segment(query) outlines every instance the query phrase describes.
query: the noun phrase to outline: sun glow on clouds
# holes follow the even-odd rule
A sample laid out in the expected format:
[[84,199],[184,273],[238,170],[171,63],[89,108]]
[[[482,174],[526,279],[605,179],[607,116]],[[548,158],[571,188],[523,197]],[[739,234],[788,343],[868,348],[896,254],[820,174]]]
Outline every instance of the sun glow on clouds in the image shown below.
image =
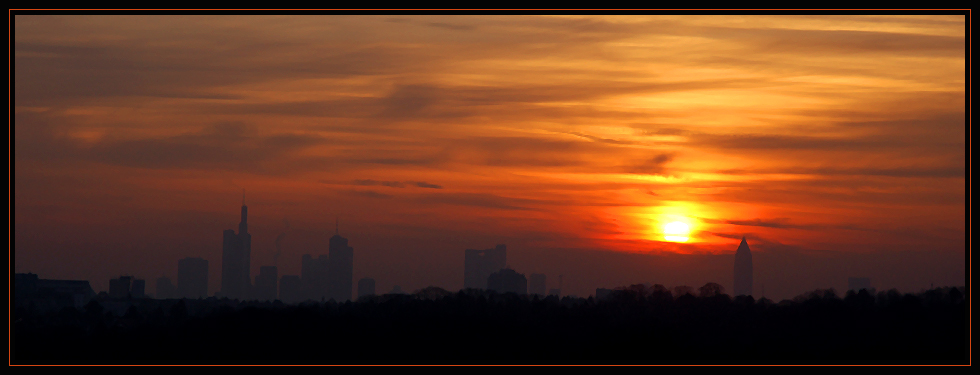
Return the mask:
[[[511,17],[507,16],[183,17],[111,17],[18,15],[14,55],[16,70],[15,189],[18,222],[41,222],[72,205],[89,204],[96,208],[132,194],[132,208],[176,176],[186,176],[171,208],[223,215],[234,210],[241,187],[248,187],[256,220],[275,207],[294,224],[322,222],[322,206],[339,213],[364,213],[364,227],[388,225],[411,213],[425,212],[464,242],[502,233],[524,233],[543,247],[589,239],[598,249],[619,250],[727,246],[744,232],[790,244],[809,244],[826,237],[822,228],[860,226],[876,240],[907,247],[960,245],[965,237],[962,223],[932,221],[922,232],[947,233],[940,238],[914,237],[902,228],[920,227],[920,217],[964,217],[964,17],[761,16]],[[18,267],[39,264],[46,258],[23,251]],[[852,242],[817,244],[823,249],[860,249]],[[144,214],[120,208],[105,215],[126,218]],[[676,221],[688,226],[684,233],[668,233],[665,226]],[[201,208],[200,197],[227,202]],[[22,241],[59,228],[38,228]],[[355,181],[399,181],[403,184],[359,184]],[[687,238],[683,243],[664,243],[665,236]],[[423,188],[405,181],[421,182],[442,188]]]

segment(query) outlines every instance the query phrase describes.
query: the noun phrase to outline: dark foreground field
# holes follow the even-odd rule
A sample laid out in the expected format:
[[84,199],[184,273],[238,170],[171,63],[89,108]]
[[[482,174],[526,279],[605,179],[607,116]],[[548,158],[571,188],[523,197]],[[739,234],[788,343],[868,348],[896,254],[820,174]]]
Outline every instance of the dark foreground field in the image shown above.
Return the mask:
[[[968,342],[968,303],[964,289],[944,288],[915,295],[852,293],[840,298],[831,291],[818,291],[779,303],[701,291],[706,295],[673,297],[669,292],[634,286],[598,302],[588,299],[532,298],[470,290],[453,294],[433,287],[412,295],[389,295],[340,304],[329,302],[289,306],[278,303],[241,303],[225,300],[167,300],[95,301],[80,309],[67,308],[43,314],[31,306],[18,306],[13,317],[12,363],[359,363],[572,363],[653,363],[966,363]],[[125,313],[117,315],[108,310],[126,302]]]

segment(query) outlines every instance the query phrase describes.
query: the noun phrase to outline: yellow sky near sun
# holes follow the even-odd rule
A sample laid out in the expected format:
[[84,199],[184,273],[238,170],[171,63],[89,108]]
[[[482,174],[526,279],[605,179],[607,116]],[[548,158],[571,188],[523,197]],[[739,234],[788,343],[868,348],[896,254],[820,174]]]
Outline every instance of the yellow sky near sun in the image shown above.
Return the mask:
[[[965,27],[963,16],[154,16],[17,16],[15,39],[17,203],[20,207],[111,206],[108,215],[130,216],[135,209],[228,211],[218,200],[245,187],[273,211],[319,225],[323,219],[298,208],[311,201],[381,226],[422,211],[477,238],[479,232],[526,231],[541,246],[572,246],[585,243],[625,252],[659,249],[666,223],[679,220],[691,226],[689,244],[724,253],[744,233],[784,244],[859,251],[869,242],[918,245],[937,242],[950,249],[962,241],[963,223],[943,219],[922,224],[920,218],[963,216]],[[16,219],[35,222],[73,216],[61,211],[23,210]],[[144,198],[166,192],[174,197],[165,204]],[[845,243],[821,242],[830,230]],[[124,204],[107,198],[137,192]],[[613,241],[635,241],[641,245],[619,247]]]

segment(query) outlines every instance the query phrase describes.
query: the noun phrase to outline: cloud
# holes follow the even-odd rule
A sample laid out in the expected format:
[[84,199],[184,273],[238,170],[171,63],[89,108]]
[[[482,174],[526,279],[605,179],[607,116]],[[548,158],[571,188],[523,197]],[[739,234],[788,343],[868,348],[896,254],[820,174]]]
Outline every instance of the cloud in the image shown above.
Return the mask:
[[72,161],[92,161],[112,165],[156,169],[172,169],[176,168],[237,170],[261,173],[281,173],[289,170],[287,163],[293,153],[312,147],[325,144],[330,141],[318,135],[306,133],[286,133],[260,134],[255,126],[239,122],[216,123],[204,129],[170,136],[128,139],[110,134],[93,141],[84,141],[64,134],[70,127],[50,124],[54,119],[19,116],[18,131],[23,128],[25,133],[18,141],[18,148],[25,150],[17,153],[18,158]]
[[597,142],[601,142],[613,144],[622,144],[627,145],[631,144],[635,144],[638,142],[631,141],[610,139],[593,136],[580,133],[576,132],[567,132],[570,134],[585,138]]
[[443,95],[438,92],[438,88],[428,85],[398,85],[390,94],[379,101],[380,106],[380,110],[377,116],[386,119],[399,119],[414,118],[424,114],[426,110],[437,103]]
[[[836,230],[876,231],[877,230],[852,224],[797,224],[791,223],[791,219],[787,218],[756,219],[738,220],[721,220],[705,218],[699,218],[699,220],[706,223],[721,224],[727,224],[741,226],[757,227],[779,229],[791,229],[814,230],[826,231],[831,229]],[[716,233],[712,234],[724,237]],[[729,238],[735,237],[725,237]]]
[[[145,23],[141,28],[117,40],[100,40],[97,36],[75,43],[44,39],[18,40],[15,44],[14,58],[17,68],[15,75],[18,104],[65,102],[75,103],[94,98],[113,98],[129,96],[218,100],[217,104],[232,100],[244,99],[243,95],[231,94],[221,89],[225,87],[281,81],[377,75],[398,68],[408,68],[429,59],[423,56],[407,57],[398,48],[376,45],[335,45],[331,48],[323,48],[328,41],[270,33],[262,28],[233,28],[218,19],[208,27],[188,27],[182,24],[179,33],[171,32],[175,26],[169,22],[179,22],[184,17],[163,17]],[[63,32],[89,36],[99,32],[82,26],[89,17],[76,17],[62,22]],[[17,26],[19,35],[31,35],[37,32],[26,22]],[[124,27],[125,22],[118,22],[117,27]]]
[[[361,259],[392,259],[405,244],[458,256],[464,242],[507,241],[529,249],[588,242],[615,252],[676,246],[647,240],[650,219],[681,204],[695,214],[725,218],[706,223],[704,241],[676,248],[683,251],[732,251],[745,229],[754,250],[789,249],[793,244],[858,252],[873,247],[895,263],[894,249],[962,252],[965,240],[967,154],[965,76],[966,25],[963,16],[497,16],[52,16],[18,15],[13,45],[15,202],[18,255],[18,266],[49,270],[91,259],[124,259],[131,244],[100,243],[122,238],[179,249],[167,235],[184,241],[199,230],[202,255],[216,251],[208,239],[236,222],[238,185],[248,185],[257,238],[274,239],[278,230],[261,235],[263,214],[312,224],[324,216],[309,205],[324,205],[334,212],[358,212],[364,248],[381,252]],[[394,236],[370,235],[374,229],[399,222],[416,227]],[[47,248],[37,244],[55,238],[94,244],[90,252],[61,244]],[[590,257],[581,270],[609,267],[608,275],[622,276],[603,256]],[[168,221],[159,213],[183,209],[212,212]],[[451,255],[446,279],[433,281],[448,287],[460,282]],[[693,262],[670,272],[719,274]],[[803,260],[785,271],[793,282],[810,269]],[[936,270],[935,275],[962,274],[962,262]],[[120,263],[136,272],[161,275],[163,268],[140,272],[141,262]],[[110,276],[61,273],[61,276],[105,280]],[[385,270],[364,262],[363,273],[384,274]],[[197,217],[219,218],[213,228],[200,225]],[[171,264],[163,250],[152,264]],[[565,262],[562,252],[544,262]],[[414,259],[396,267],[411,272]],[[161,226],[190,229],[159,232]],[[637,267],[641,279],[650,267]],[[290,240],[303,241],[300,230]]]
[[406,186],[402,183],[397,181],[379,181],[367,179],[365,180],[355,180],[352,185],[371,186],[383,186],[399,188],[403,188]]
[[665,172],[667,163],[673,160],[674,156],[673,154],[660,154],[656,156],[636,165],[629,166],[624,170],[628,173],[659,175],[663,174]]
[[97,161],[109,164],[148,168],[180,168],[245,170],[252,171],[273,171],[277,167],[264,168],[265,164],[284,158],[292,152],[324,143],[325,139],[319,136],[310,134],[279,134],[264,136],[249,132],[253,129],[240,124],[218,125],[200,132],[160,138],[148,138],[129,140],[102,140],[87,148],[79,148],[79,153]]
[[714,172],[723,174],[740,175],[789,174],[831,176],[869,176],[921,178],[925,177],[936,178],[966,178],[966,166],[958,167],[936,166],[933,167],[876,168],[805,168],[762,170],[733,169],[719,170]]
[[442,189],[442,186],[419,181],[409,181],[408,183],[414,184],[416,186],[422,188]]
[[806,30],[783,28],[753,28],[714,27],[704,29],[706,35],[721,39],[736,41],[750,46],[760,53],[782,54],[831,52],[835,54],[848,53],[881,53],[914,55],[919,54],[937,54],[951,56],[962,56],[965,51],[964,43],[966,39],[959,37],[876,31],[842,30]]
[[346,195],[363,197],[379,199],[388,199],[393,197],[393,195],[385,194],[369,190],[349,190],[341,192]]
[[812,225],[795,225],[789,223],[790,218],[773,218],[775,219],[764,220],[760,219],[748,220],[726,220],[725,223],[734,225],[745,226],[750,226],[785,229],[787,228],[806,229],[812,229],[816,227]]
[[870,137],[858,138],[800,136],[757,134],[737,134],[727,135],[703,134],[689,136],[693,143],[718,148],[746,150],[814,150],[843,151],[866,150],[897,147],[896,143]]
[[413,186],[421,188],[442,189],[442,186],[418,181],[407,181],[403,182],[397,181],[379,181],[367,179],[362,179],[360,180],[356,180],[352,183],[353,185],[368,186],[383,186],[397,188],[404,188],[407,186]]
[[475,30],[476,28],[475,26],[471,25],[456,24],[439,22],[432,22],[425,24],[427,25],[433,27],[451,30],[458,31],[466,31]]
[[539,205],[545,202],[532,199],[505,197],[487,193],[441,193],[439,194],[427,194],[416,198],[414,201],[425,204],[444,204],[487,208],[507,210],[532,210],[534,205]]

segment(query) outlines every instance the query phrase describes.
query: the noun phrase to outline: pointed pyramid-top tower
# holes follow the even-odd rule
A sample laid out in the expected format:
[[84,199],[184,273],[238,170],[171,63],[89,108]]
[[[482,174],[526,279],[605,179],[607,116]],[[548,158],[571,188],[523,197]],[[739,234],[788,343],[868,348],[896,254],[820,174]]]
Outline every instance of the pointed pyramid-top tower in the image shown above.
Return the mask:
[[734,275],[734,296],[747,295],[752,295],[753,285],[753,276],[752,255],[749,247],[744,236],[735,254]]

